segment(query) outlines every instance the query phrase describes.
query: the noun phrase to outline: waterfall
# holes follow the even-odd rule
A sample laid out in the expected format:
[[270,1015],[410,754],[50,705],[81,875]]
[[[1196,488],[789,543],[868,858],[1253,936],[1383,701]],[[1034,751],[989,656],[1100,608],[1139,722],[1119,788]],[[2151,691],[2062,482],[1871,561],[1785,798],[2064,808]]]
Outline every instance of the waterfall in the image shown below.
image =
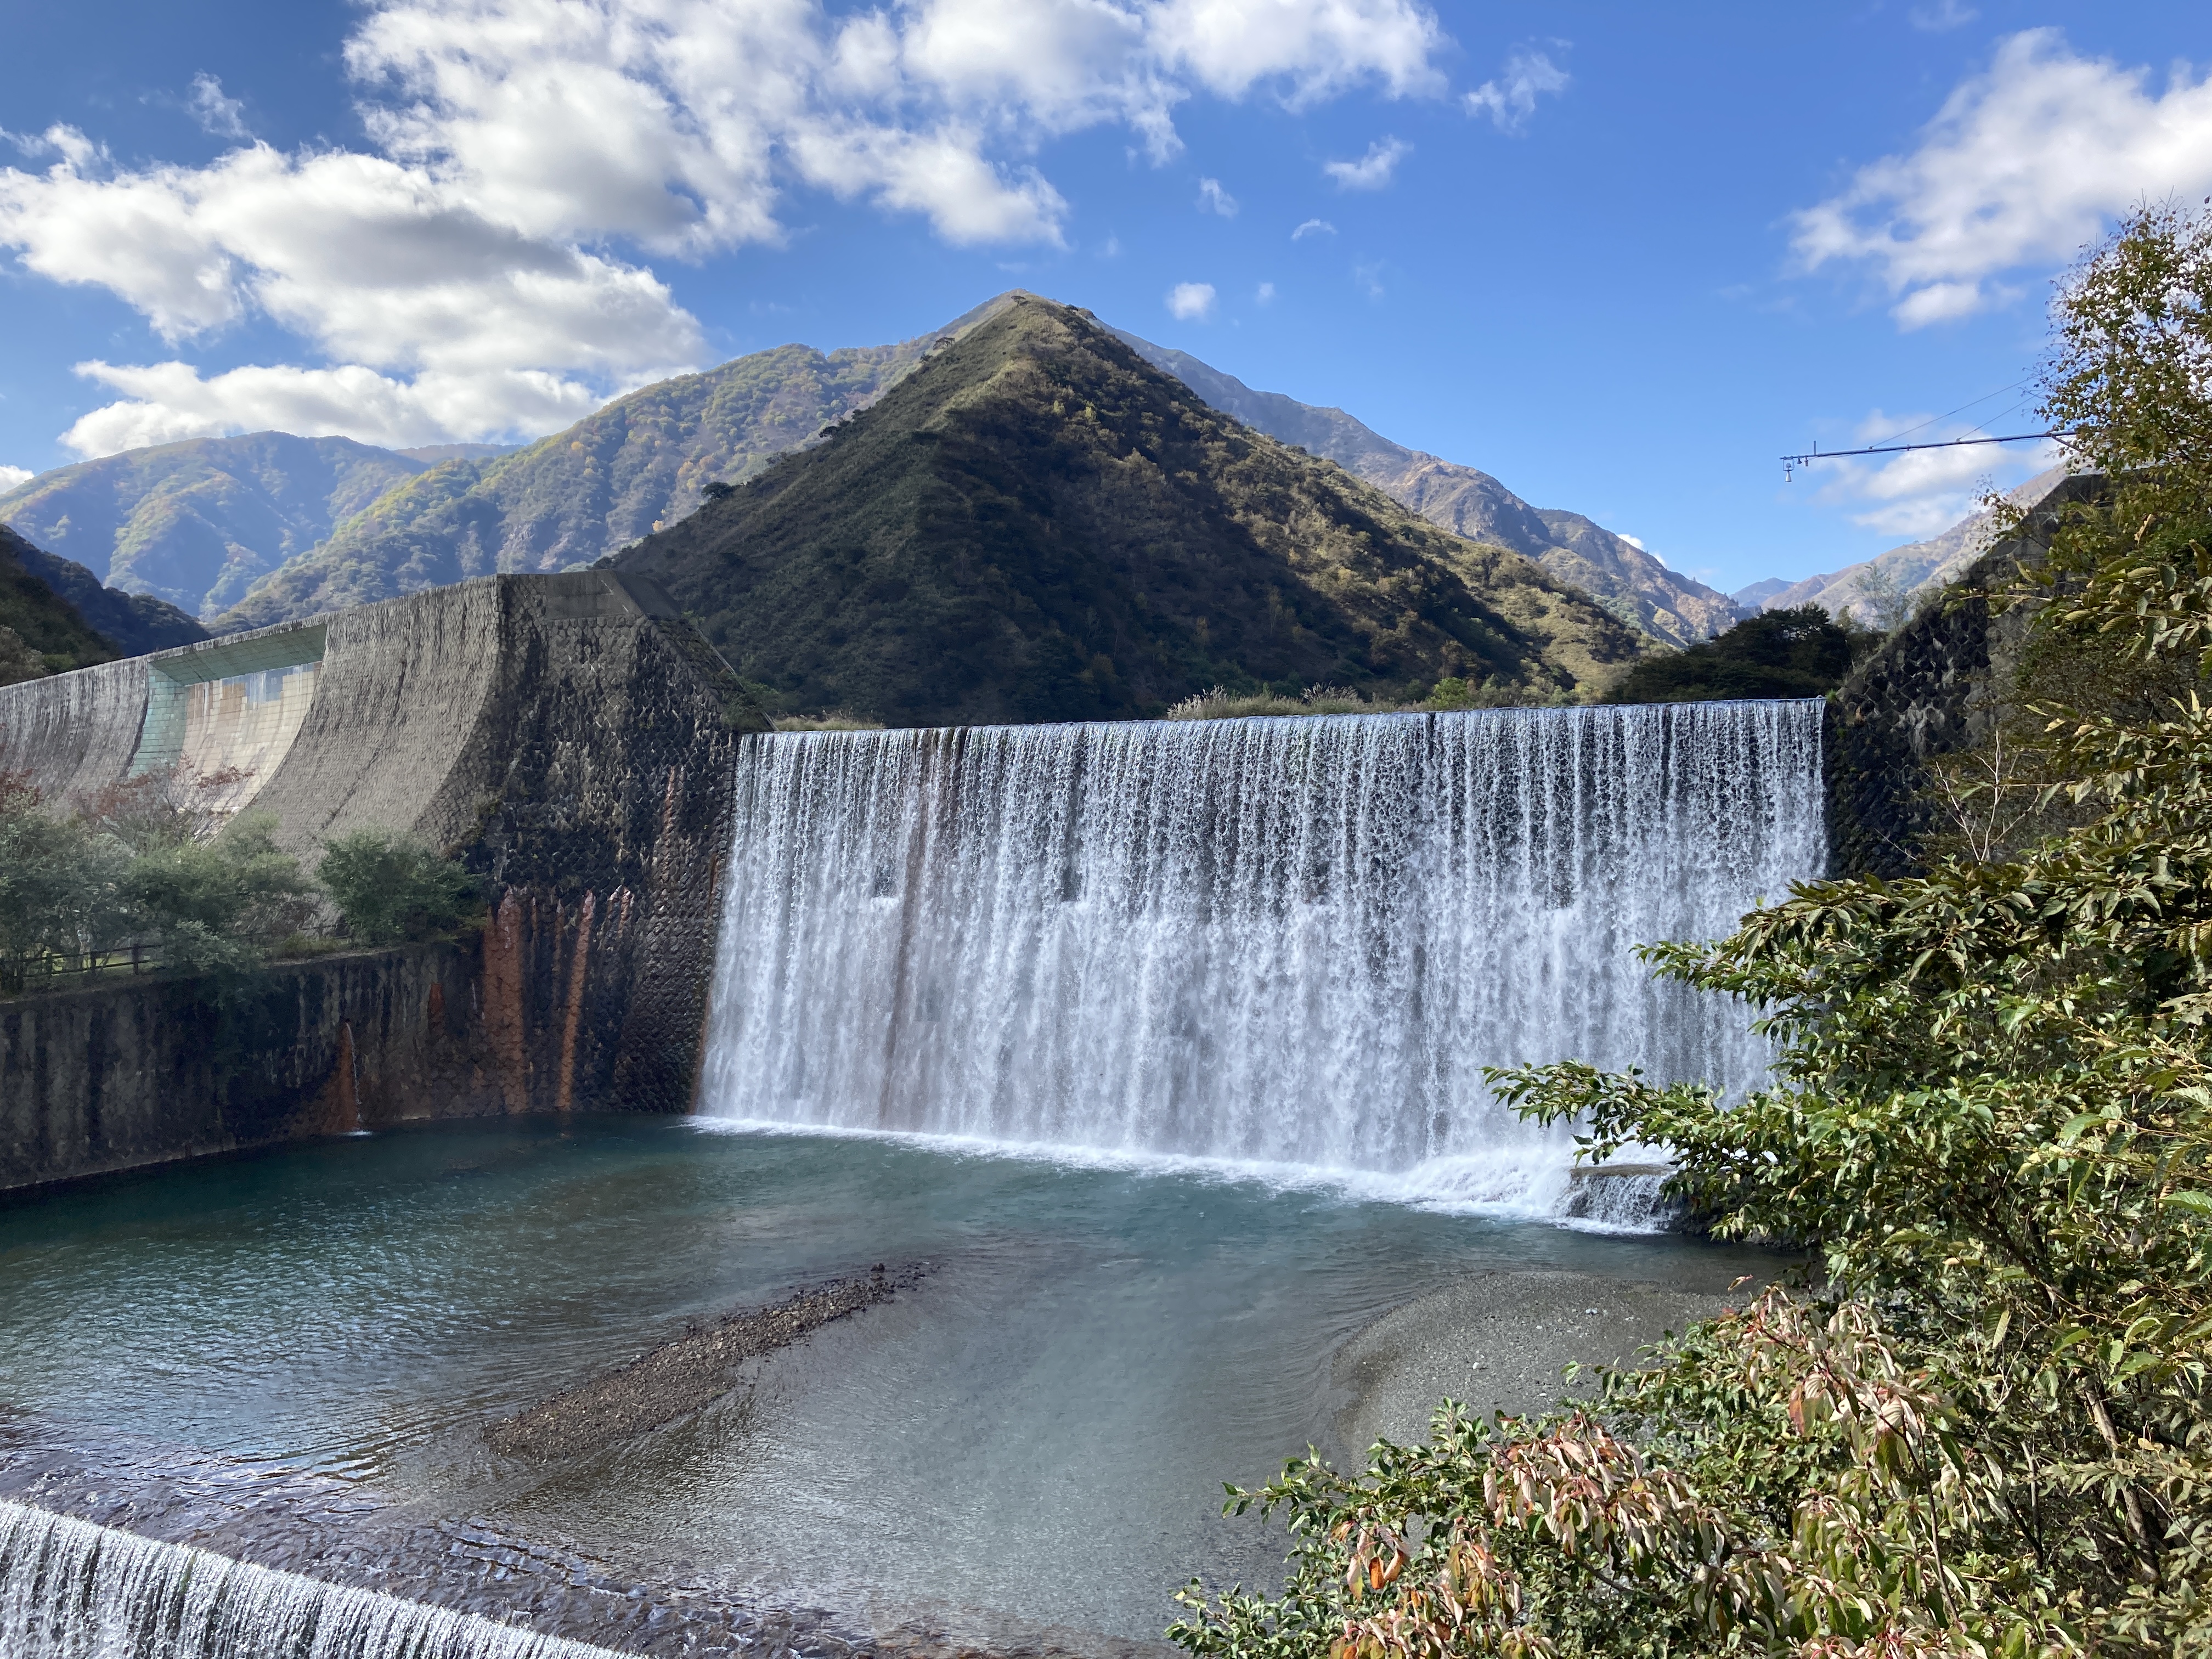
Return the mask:
[[1542,1208],[1564,1197],[1568,1159],[1561,1138],[1529,1130],[1492,1100],[1482,1066],[1572,1057],[1740,1090],[1762,1074],[1771,1055],[1740,1006],[1650,980],[1635,944],[1725,933],[1746,909],[1825,866],[1819,702],[1739,702],[1461,714],[788,734],[748,739],[741,750],[702,1097],[710,1117],[1307,1166]]
[[619,1659],[609,1650],[497,1624],[490,1620],[245,1564],[197,1548],[152,1540],[0,1499],[0,1652],[11,1659]]

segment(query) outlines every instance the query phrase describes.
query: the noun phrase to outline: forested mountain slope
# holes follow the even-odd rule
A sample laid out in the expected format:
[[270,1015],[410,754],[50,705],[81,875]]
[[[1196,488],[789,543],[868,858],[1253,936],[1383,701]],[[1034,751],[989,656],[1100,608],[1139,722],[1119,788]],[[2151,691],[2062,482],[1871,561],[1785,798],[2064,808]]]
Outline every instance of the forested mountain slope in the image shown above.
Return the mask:
[[42,549],[82,566],[106,586],[155,596],[192,616],[210,618],[243,598],[252,583],[327,540],[337,526],[401,482],[425,470],[425,461],[340,437],[306,438],[265,431],[238,437],[194,440],[124,453],[44,472],[0,497],[0,520]]
[[1299,687],[1322,681],[1399,694],[1450,674],[1481,683],[1496,696],[1593,697],[1647,647],[1634,630],[1519,554],[1447,535],[1345,471],[1227,418],[1086,315],[1032,296],[1017,296],[816,447],[782,459],[739,489],[617,556],[617,562],[665,580],[744,678],[774,686],[793,707],[846,706],[898,725],[1113,717],[1152,713],[1212,684]]
[[1534,508],[1487,473],[1394,443],[1340,410],[1309,405],[1279,393],[1258,392],[1182,351],[1163,348],[1118,330],[1121,338],[1154,365],[1178,377],[1213,406],[1272,435],[1336,462],[1431,522],[1462,538],[1504,546],[1535,560],[1668,643],[1684,647],[1732,626],[1741,613],[1729,597],[1677,573],[1640,548],[1577,513]]
[[810,441],[825,424],[869,404],[945,337],[969,325],[985,307],[942,330],[894,345],[823,352],[795,343],[750,355],[699,374],[676,377],[623,397],[561,434],[491,459],[447,460],[387,495],[313,552],[264,583],[221,621],[224,629],[252,627],[497,572],[543,572],[588,564],[696,508],[702,484],[749,479],[777,454]]

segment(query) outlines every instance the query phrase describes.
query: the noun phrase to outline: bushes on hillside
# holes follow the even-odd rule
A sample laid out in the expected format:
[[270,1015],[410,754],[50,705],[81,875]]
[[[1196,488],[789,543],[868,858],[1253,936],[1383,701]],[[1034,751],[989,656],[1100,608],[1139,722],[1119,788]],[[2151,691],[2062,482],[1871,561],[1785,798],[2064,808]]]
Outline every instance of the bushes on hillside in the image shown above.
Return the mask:
[[1235,1504],[1285,1514],[1294,1547],[1283,1595],[1200,1597],[1170,1635],[1189,1651],[1229,1659],[1443,1659],[1447,1656],[1790,1654],[1806,1659],[2193,1654],[2212,1650],[2212,395],[2202,370],[2212,319],[2212,220],[2142,212],[2074,278],[2045,410],[2115,482],[2104,504],[2075,511],[2059,535],[2039,631],[2106,639],[2141,665],[2188,665],[2191,688],[2162,707],[2039,710],[2038,770],[2081,818],[2008,854],[1937,856],[1923,878],[1806,883],[1719,941],[1663,945],[1650,953],[1662,975],[1756,1006],[1780,1054],[1771,1085],[1725,1109],[1713,1090],[1557,1064],[1492,1074],[1526,1115],[1580,1119],[1595,1158],[1638,1142],[1672,1149],[1670,1189],[1727,1237],[1801,1241],[1818,1255],[1811,1288],[1770,1291],[1653,1352],[1649,1370],[1607,1377],[1597,1398],[1540,1417],[1474,1423],[1447,1401],[1427,1447],[1376,1446],[1364,1471],[1346,1476],[1309,1459]]
[[1861,647],[1879,637],[1840,626],[1816,603],[1796,608],[1770,611],[1740,622],[1726,632],[1681,652],[1648,658],[1636,664],[1608,695],[1608,702],[1630,703],[1738,699],[1799,698],[1822,696],[1842,684]]

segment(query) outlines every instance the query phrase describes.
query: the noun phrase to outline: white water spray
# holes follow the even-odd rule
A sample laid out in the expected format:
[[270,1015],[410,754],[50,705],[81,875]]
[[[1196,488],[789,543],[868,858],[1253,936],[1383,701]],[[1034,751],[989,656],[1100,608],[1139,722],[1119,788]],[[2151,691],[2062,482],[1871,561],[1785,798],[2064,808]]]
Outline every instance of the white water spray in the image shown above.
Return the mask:
[[607,1650],[515,1629],[484,1619],[252,1565],[191,1547],[166,1543],[0,1499],[0,1652],[11,1659],[620,1659]]
[[1632,947],[1655,939],[1711,937],[1825,864],[1818,702],[1759,702],[1360,717],[793,734],[750,740],[741,757],[703,1098],[712,1117],[1296,1165],[1383,1178],[1397,1188],[1550,1208],[1566,1191],[1565,1140],[1528,1129],[1492,1100],[1481,1067],[1571,1057],[1741,1089],[1763,1073],[1769,1052],[1738,1006],[1651,981]]

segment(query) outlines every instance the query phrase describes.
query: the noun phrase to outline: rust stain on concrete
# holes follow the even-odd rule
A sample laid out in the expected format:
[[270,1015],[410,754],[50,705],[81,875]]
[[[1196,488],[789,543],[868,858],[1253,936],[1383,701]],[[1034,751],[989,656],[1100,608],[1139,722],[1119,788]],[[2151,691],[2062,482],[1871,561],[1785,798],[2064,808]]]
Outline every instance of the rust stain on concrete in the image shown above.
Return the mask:
[[565,1115],[572,1109],[576,1043],[582,1016],[592,933],[596,907],[596,895],[586,892],[578,915],[575,945],[569,970],[566,1013],[561,1053],[561,1067],[556,1109]]
[[483,933],[483,975],[487,1042],[501,1079],[509,1113],[529,1109],[531,1070],[524,1003],[524,940],[526,929],[523,907],[512,890],[505,895]]

